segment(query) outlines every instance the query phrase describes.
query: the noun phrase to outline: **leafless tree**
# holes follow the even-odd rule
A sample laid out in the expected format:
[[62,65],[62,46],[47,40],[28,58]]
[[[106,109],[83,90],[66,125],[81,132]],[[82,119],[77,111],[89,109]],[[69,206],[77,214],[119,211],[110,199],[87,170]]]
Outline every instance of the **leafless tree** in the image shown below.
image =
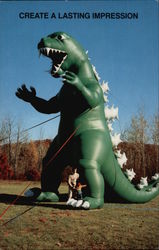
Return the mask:
[[[132,143],[134,143],[138,149],[139,153],[140,152],[142,164],[143,172],[144,177],[145,175],[146,164],[145,157],[145,150],[144,145],[150,141],[149,125],[148,122],[145,117],[144,110],[143,108],[139,108],[139,110],[137,114],[133,116],[132,115],[130,126],[122,132],[122,140]],[[135,162],[135,159],[134,160]]]
[[17,172],[17,164],[20,150],[22,143],[27,141],[27,137],[26,133],[24,134],[21,133],[22,129],[21,130],[21,125],[20,123],[16,124],[14,119],[10,116],[7,116],[1,123],[0,127],[0,131],[1,147],[2,151],[7,155],[8,162],[9,164],[12,168],[14,173],[14,177],[16,178]]
[[157,157],[156,162],[156,172],[159,172],[159,113],[156,113],[153,118],[152,120],[151,127],[151,135],[152,141],[155,146],[156,156]]
[[157,114],[155,114],[152,120],[151,129],[152,138],[153,144],[158,145],[159,145],[159,113]]
[[140,143],[145,144],[149,142],[150,140],[149,130],[149,126],[148,122],[145,117],[145,115],[143,109],[139,109],[137,115],[132,116],[130,126],[123,131],[122,135],[122,139],[125,141],[131,142],[134,143]]

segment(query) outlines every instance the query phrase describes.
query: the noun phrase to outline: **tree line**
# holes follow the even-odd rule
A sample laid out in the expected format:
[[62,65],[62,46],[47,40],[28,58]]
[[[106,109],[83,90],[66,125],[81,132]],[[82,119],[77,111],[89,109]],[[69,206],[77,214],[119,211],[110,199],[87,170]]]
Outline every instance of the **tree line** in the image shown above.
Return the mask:
[[[42,167],[42,160],[45,155],[50,144],[52,140],[39,138],[39,140],[35,141],[29,140],[27,133],[21,133],[22,129],[20,125],[15,124],[14,120],[9,117],[1,121],[0,128],[0,179],[9,179],[32,180],[40,180],[40,175]],[[137,182],[142,177],[148,176],[148,179],[157,172],[159,172],[159,115],[156,113],[149,123],[145,117],[144,112],[140,109],[136,115],[132,116],[130,124],[127,128],[123,130],[121,134],[121,138],[123,142],[118,145],[118,149],[122,151],[120,152],[125,152],[128,160],[124,168],[133,168],[136,173],[135,181]],[[62,177],[63,181],[66,181],[69,173],[71,172],[71,166],[67,166],[64,172]]]
[[133,168],[137,175],[135,179],[137,181],[142,177],[148,176],[149,178],[156,173],[159,173],[159,113],[154,114],[150,121],[146,119],[143,108],[139,108],[139,109],[136,115],[132,116],[129,126],[124,130],[122,131],[121,136],[123,143],[118,146],[125,152],[128,159],[127,163],[125,167],[129,168]]

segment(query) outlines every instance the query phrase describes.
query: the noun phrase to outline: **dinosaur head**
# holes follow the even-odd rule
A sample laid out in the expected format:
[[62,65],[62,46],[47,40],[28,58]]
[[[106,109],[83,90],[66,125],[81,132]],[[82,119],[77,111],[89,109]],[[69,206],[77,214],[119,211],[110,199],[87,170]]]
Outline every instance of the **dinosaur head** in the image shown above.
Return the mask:
[[81,64],[82,63],[88,59],[86,54],[82,47],[79,45],[77,41],[67,34],[63,32],[56,32],[44,38],[42,38],[38,45],[39,53],[50,58],[52,61],[52,66],[50,72],[53,77],[60,77],[60,75],[64,74],[65,71],[71,71],[77,74]]

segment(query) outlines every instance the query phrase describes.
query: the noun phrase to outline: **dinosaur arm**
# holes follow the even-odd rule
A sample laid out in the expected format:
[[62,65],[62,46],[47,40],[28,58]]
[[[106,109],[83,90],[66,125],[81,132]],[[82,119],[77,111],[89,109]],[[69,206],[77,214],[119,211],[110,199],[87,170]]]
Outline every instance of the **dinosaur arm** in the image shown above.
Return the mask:
[[86,100],[89,106],[92,107],[96,107],[98,104],[99,106],[99,104],[101,97],[101,91],[98,85],[91,84],[89,87],[83,85],[79,86],[78,87],[79,90],[83,96]]
[[24,101],[31,103],[32,106],[38,111],[42,113],[48,114],[55,113],[59,112],[60,110],[58,98],[58,94],[54,97],[53,97],[49,100],[48,101],[43,99],[36,96],[36,92],[35,88],[31,87],[30,86],[30,90],[28,90],[24,83],[21,87],[17,89],[16,96]]
[[34,97],[31,101],[32,102],[30,102],[33,107],[38,111],[42,113],[48,114],[55,113],[59,112],[60,110],[58,99],[58,96],[55,96],[53,97],[49,100],[48,101],[38,97]]
[[[71,72],[66,72],[64,76],[63,77],[63,81],[65,84],[69,84],[75,86],[78,91],[80,92],[87,102],[90,107],[94,107],[97,106],[102,99],[102,91],[98,84],[96,80],[92,79],[80,79],[75,73]],[[87,83],[84,82],[87,81]]]

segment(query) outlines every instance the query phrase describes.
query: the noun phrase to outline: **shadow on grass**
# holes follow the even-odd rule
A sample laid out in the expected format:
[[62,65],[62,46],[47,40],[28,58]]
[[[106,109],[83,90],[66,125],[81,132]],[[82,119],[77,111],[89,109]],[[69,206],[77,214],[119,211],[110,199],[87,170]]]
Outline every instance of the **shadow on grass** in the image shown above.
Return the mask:
[[[17,206],[19,205],[23,206],[23,205],[27,206],[31,206],[30,207],[26,209],[20,213],[19,213],[4,223],[3,222],[2,226],[6,226],[9,223],[15,220],[25,214],[31,210],[36,207],[41,207],[58,209],[63,210],[72,210],[75,208],[69,207],[65,204],[55,203],[52,202],[48,203],[44,203],[32,201],[26,197],[22,196],[18,196],[13,194],[0,194],[0,203],[4,203],[9,205],[8,206],[7,209],[4,210],[1,215],[3,216],[4,214],[7,210],[12,204]],[[61,195],[60,196],[60,201],[64,201],[67,196],[68,195],[63,194]]]
[[[43,204],[46,202],[41,202],[35,201],[35,197],[34,199],[26,197],[21,195],[21,196],[13,194],[8,194],[2,193],[4,194],[0,194],[0,203],[2,203],[9,204],[14,203],[14,205],[24,205],[37,204],[41,204],[43,206],[48,205],[48,203],[50,203],[49,206],[51,205],[52,206],[57,205],[52,202],[46,201],[47,204]],[[108,203],[124,203],[128,204],[130,203],[123,200],[119,197],[115,197],[115,196],[110,195],[107,197],[105,197],[105,202]],[[66,202],[68,198],[68,194],[59,194],[59,202]],[[63,206],[62,203],[61,205]],[[14,202],[15,200],[15,204]]]
[[62,203],[60,205],[60,202],[66,202],[67,200],[68,195],[66,194],[60,194],[59,197],[60,199],[58,203],[57,202],[55,203],[47,201],[45,202],[40,202],[33,200],[30,198],[23,196],[19,196],[12,194],[0,194],[0,203],[10,204],[8,205],[10,205],[14,203],[14,205],[30,205],[35,206],[48,207],[60,209],[68,209],[68,206]]

